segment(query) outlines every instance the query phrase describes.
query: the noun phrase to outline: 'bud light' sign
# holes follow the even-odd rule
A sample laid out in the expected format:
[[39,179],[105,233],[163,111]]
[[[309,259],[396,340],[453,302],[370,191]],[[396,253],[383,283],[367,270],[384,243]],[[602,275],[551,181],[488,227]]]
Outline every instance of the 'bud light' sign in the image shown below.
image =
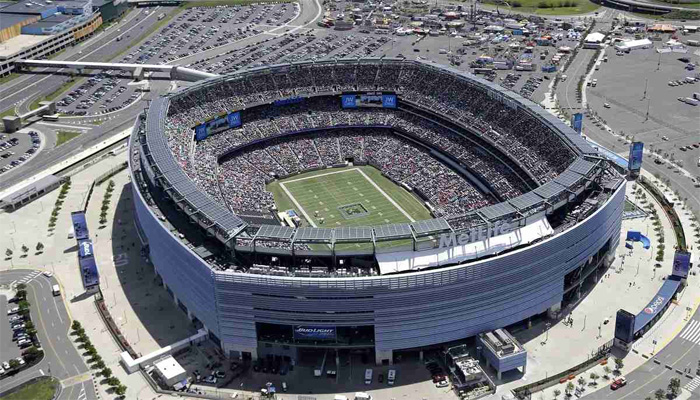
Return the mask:
[[301,326],[294,326],[294,339],[311,340],[336,340],[336,328],[334,327]]

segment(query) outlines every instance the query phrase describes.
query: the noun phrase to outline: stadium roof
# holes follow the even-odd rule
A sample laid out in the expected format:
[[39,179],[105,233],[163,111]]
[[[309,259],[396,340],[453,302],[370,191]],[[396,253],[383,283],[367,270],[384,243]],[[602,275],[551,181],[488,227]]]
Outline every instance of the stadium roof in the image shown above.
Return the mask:
[[451,230],[450,226],[444,218],[439,218],[437,219],[423,220],[410,223],[417,235],[422,236]]
[[570,165],[568,169],[585,176],[587,176],[590,172],[595,166],[595,164],[584,159],[580,157]]
[[517,209],[513,206],[506,202],[495,204],[490,206],[479,209],[478,212],[482,215],[488,220],[496,220],[505,216],[517,213]]
[[293,241],[299,241],[326,242],[330,242],[333,237],[333,229],[327,228],[302,227],[298,228],[295,236]]
[[542,198],[536,194],[532,192],[528,192],[524,194],[507,201],[520,211],[528,209],[542,202]]
[[581,175],[568,169],[562,173],[554,179],[554,182],[567,187],[571,187],[579,183],[579,182],[585,178]]
[[410,224],[404,223],[400,223],[398,224],[388,224],[376,226],[374,227],[375,237],[377,239],[388,239],[409,238],[413,237]]
[[335,240],[351,240],[356,241],[364,239],[364,240],[371,241],[372,237],[372,227],[339,227],[335,229]]
[[291,239],[294,233],[294,228],[289,227],[285,226],[267,225],[262,225],[258,231],[255,236],[256,238],[275,239]]
[[561,193],[567,190],[567,188],[553,181],[551,181],[539,187],[532,191],[539,195],[545,199],[550,199],[557,196]]

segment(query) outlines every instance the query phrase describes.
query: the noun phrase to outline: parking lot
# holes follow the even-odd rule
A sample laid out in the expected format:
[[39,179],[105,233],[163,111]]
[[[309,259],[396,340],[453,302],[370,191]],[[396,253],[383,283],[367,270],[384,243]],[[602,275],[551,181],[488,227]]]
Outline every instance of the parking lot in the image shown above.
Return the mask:
[[8,290],[3,290],[4,294],[0,294],[0,377],[11,373],[13,370],[25,365],[25,360],[22,356],[22,351],[33,345],[36,339],[26,331],[32,326],[29,322],[30,318],[19,313],[18,300],[14,295],[14,291]]
[[12,134],[0,134],[0,175],[10,170],[19,166],[34,156],[40,151],[42,142],[41,137],[38,132],[31,130],[25,130]]

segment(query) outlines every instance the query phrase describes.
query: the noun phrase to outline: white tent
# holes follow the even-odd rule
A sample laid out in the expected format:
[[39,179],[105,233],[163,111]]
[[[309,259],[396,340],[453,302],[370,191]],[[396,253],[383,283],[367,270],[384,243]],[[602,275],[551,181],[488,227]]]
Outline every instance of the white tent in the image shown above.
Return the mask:
[[626,51],[638,49],[642,49],[651,48],[654,44],[648,39],[641,39],[637,40],[632,40],[621,42],[615,45],[615,48],[620,51]]

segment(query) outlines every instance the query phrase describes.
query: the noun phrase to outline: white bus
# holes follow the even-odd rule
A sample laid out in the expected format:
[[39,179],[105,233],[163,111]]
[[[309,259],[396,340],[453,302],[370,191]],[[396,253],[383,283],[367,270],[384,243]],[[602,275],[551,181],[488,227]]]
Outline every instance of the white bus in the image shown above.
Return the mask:
[[370,385],[372,383],[373,377],[373,370],[371,369],[366,369],[365,374],[365,383],[366,385]]
[[388,371],[387,380],[387,384],[393,386],[395,382],[396,374],[396,370],[391,369],[391,370]]

